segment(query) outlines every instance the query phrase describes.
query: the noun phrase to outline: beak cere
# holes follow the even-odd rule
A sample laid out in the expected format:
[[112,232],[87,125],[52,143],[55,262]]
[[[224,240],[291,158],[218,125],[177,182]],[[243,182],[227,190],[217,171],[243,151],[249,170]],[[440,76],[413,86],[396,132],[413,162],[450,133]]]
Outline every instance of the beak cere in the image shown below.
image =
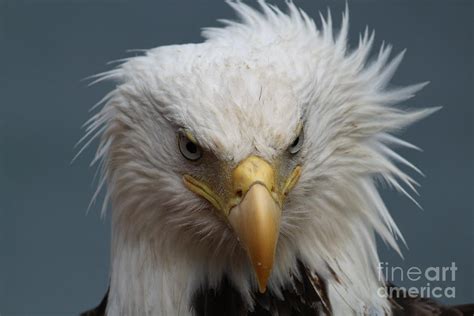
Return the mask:
[[271,165],[261,158],[254,156],[250,156],[240,163],[234,170],[232,174],[233,198],[231,198],[230,212],[228,216],[228,219],[238,237],[241,244],[247,252],[256,274],[260,292],[265,292],[268,279],[272,269],[279,232],[281,212],[281,208],[278,202],[278,197],[275,192],[275,173]]

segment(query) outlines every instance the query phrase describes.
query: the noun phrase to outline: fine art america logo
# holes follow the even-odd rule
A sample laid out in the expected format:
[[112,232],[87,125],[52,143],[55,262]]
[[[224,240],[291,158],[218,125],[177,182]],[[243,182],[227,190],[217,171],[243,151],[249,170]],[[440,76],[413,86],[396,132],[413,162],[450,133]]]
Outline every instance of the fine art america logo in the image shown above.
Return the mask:
[[382,287],[378,289],[378,295],[383,297],[402,298],[420,296],[427,298],[432,298],[436,299],[443,298],[455,298],[455,286],[451,285],[455,283],[457,267],[454,261],[448,266],[433,266],[422,268],[416,266],[412,266],[408,268],[404,268],[397,266],[391,266],[386,262],[380,262],[378,268],[378,278],[385,283],[392,282],[415,283],[417,286],[404,287],[399,285],[395,286]]

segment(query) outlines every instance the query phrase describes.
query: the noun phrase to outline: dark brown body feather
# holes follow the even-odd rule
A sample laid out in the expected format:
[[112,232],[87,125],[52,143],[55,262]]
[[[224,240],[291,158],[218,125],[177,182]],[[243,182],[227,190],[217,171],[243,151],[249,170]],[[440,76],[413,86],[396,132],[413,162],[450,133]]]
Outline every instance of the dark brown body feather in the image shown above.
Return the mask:
[[[330,303],[327,294],[326,284],[318,275],[306,269],[303,265],[299,263],[299,270],[301,279],[294,277],[294,285],[282,291],[283,300],[267,292],[263,294],[256,293],[254,311],[249,311],[240,295],[225,277],[219,289],[201,289],[194,296],[192,306],[196,316],[303,316],[332,315]],[[474,316],[474,304],[455,306],[442,306],[433,300],[405,295],[400,298],[391,298],[393,316],[432,316]],[[81,314],[81,316],[105,316],[108,292],[96,308]],[[403,293],[399,291],[389,291],[394,286],[388,283],[389,293]]]
[[193,302],[193,307],[197,316],[216,316],[220,315],[233,316],[272,316],[276,315],[281,316],[285,316],[308,315],[308,316],[327,315],[331,315],[331,307],[327,295],[327,291],[325,283],[316,275],[311,275],[302,264],[299,264],[300,275],[302,276],[300,280],[295,277],[293,280],[293,286],[282,291],[283,299],[280,299],[272,295],[267,292],[263,294],[259,293],[255,294],[255,303],[254,310],[250,312],[237,291],[232,286],[226,278],[219,290],[202,290],[196,293]]
[[430,315],[443,316],[474,316],[474,304],[470,304],[454,306],[444,306],[437,303],[436,301],[417,296],[410,296],[405,292],[398,289],[395,292],[390,289],[395,287],[390,284],[387,285],[388,293],[399,293],[397,298],[391,298],[393,309],[392,307],[393,316],[401,316],[405,315],[414,316],[426,316]]

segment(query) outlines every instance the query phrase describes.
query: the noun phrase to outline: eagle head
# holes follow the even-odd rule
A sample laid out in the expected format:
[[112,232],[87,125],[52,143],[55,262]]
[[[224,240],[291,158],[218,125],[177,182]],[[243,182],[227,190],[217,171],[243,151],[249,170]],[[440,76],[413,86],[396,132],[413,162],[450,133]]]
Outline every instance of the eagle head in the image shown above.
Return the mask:
[[139,314],[143,310],[164,314],[178,310],[187,312],[194,293],[202,287],[218,288],[223,278],[227,278],[251,308],[255,293],[268,291],[278,296],[297,274],[298,261],[328,282],[330,300],[346,305],[385,309],[387,300],[374,295],[381,282],[376,276],[377,256],[374,232],[398,250],[395,239],[399,232],[376,189],[376,181],[382,181],[409,196],[406,188],[413,189],[416,182],[397,167],[397,162],[418,170],[391,149],[392,145],[414,147],[394,136],[397,131],[434,111],[404,109],[397,105],[413,96],[424,84],[401,87],[387,87],[404,53],[390,59],[391,46],[383,45],[373,59],[369,59],[374,36],[367,31],[360,37],[358,48],[348,49],[348,9],[342,16],[340,30],[333,35],[331,15],[322,18],[319,26],[290,1],[287,13],[260,0],[260,11],[238,1],[229,3],[241,19],[237,22],[225,20],[223,27],[203,29],[203,43],[165,46],[147,50],[142,55],[129,58],[117,68],[100,75],[98,80],[113,79],[118,85],[104,100],[104,105],[89,122],[88,137],[101,139],[95,160],[101,162],[102,177],[99,188],[105,185],[112,208],[112,260],[109,314]]

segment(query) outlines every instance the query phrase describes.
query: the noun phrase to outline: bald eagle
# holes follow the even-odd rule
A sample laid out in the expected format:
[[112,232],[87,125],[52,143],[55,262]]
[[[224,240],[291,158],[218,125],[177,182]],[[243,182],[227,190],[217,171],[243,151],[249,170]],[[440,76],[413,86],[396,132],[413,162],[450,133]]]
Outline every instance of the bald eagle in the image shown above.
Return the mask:
[[259,0],[259,10],[240,2],[228,2],[240,17],[239,21],[223,20],[224,27],[203,29],[203,43],[163,46],[148,50],[143,55],[130,58],[114,69],[98,76],[97,81],[114,80],[118,86],[104,98],[102,107],[88,122],[85,146],[98,137],[100,142],[94,162],[100,162],[101,177],[99,188],[106,187],[106,200],[111,202],[112,237],[110,286],[107,295],[99,306],[84,315],[377,315],[469,312],[469,307],[448,308],[421,298],[398,300],[379,294],[379,289],[389,287],[377,274],[376,233],[399,252],[396,240],[401,234],[377,191],[377,181],[384,181],[407,196],[417,182],[398,168],[399,163],[419,171],[393,150],[394,145],[416,148],[393,134],[437,109],[402,109],[396,105],[412,97],[425,83],[396,88],[386,87],[403,57],[404,52],[390,59],[391,46],[383,45],[374,60],[368,61],[375,35],[365,31],[356,49],[347,48],[348,10],[343,13],[339,32],[333,32],[331,15],[322,18],[320,27],[304,12],[289,1],[286,12]]

